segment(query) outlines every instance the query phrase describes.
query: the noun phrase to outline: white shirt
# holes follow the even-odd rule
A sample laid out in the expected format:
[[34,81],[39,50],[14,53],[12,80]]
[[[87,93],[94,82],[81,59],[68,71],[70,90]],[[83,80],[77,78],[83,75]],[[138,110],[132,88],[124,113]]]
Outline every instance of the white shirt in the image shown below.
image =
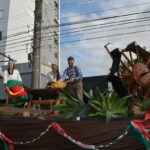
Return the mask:
[[57,77],[55,77],[53,72],[48,72],[46,78],[46,83],[51,82],[56,82],[57,81]]
[[22,81],[22,79],[18,70],[16,69],[14,69],[13,74],[8,74],[8,70],[5,70],[4,73],[4,84],[8,83],[7,82],[7,81],[12,80]]

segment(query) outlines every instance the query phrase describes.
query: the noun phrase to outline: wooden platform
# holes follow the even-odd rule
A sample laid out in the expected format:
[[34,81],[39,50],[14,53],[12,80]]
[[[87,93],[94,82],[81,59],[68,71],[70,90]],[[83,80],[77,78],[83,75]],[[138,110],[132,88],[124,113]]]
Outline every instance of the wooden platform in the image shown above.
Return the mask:
[[[83,120],[79,121],[67,120],[52,120],[58,123],[73,137],[83,142],[96,145],[105,144],[110,142],[117,138],[124,130],[127,126],[129,122],[136,118],[132,118],[128,119],[116,120],[109,122],[111,123],[106,123],[105,120]],[[0,118],[0,130],[8,137],[12,140],[15,141],[22,141],[30,140],[36,137],[43,131],[47,128],[47,126],[53,121],[32,120],[34,119],[28,118],[30,119],[26,118],[25,119],[21,118],[15,118],[9,117],[11,118]],[[39,140],[34,143],[26,145],[15,145],[15,150],[79,150],[81,149],[57,133],[52,129],[50,129],[50,131],[43,137]],[[133,137],[129,135],[122,140],[116,144],[109,148],[109,150],[146,150],[143,145],[136,141]],[[0,145],[0,149],[3,150],[2,145]]]
[[8,105],[4,104],[0,104],[0,117],[9,116],[23,116],[24,111],[25,112],[29,112],[30,114],[30,116],[38,117],[41,113],[46,113],[46,114],[50,113],[50,109],[48,110],[36,108],[37,109],[33,108],[29,109],[14,107],[16,106],[12,104],[6,104]]

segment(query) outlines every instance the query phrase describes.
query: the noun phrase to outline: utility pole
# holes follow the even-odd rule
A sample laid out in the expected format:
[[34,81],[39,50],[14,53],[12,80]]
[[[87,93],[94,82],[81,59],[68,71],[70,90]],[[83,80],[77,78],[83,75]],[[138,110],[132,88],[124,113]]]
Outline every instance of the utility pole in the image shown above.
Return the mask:
[[41,39],[41,29],[42,13],[42,1],[44,0],[35,0],[35,15],[34,28],[34,32],[33,47],[33,65],[32,80],[32,88],[39,88],[40,86],[40,55]]

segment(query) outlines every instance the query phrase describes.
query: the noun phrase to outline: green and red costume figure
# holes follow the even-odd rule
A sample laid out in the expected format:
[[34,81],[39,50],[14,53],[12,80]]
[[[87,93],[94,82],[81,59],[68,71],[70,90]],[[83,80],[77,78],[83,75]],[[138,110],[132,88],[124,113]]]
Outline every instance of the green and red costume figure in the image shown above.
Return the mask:
[[4,83],[6,87],[6,92],[11,98],[10,103],[18,105],[22,105],[26,102],[28,101],[28,97],[26,91],[24,90],[21,76],[18,70],[16,69],[15,68],[14,61],[9,61],[8,64],[8,69],[4,71],[4,76],[3,74],[4,82]]
[[28,101],[28,97],[27,93],[24,88],[23,85],[24,84],[20,81],[13,80],[9,80],[7,83],[7,87],[6,90],[7,94],[11,96],[11,100],[10,103],[12,104],[21,105],[26,104],[24,103]]

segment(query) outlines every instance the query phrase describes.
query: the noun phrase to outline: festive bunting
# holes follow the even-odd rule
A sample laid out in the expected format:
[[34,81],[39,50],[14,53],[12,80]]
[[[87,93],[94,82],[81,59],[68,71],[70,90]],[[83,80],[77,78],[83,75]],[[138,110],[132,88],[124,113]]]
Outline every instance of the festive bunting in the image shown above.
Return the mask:
[[5,150],[14,150],[14,143],[9,139],[1,132],[0,133],[0,139],[4,146]]
[[150,119],[150,109],[149,109],[146,114],[145,117],[145,119],[143,120],[135,120],[131,121],[130,125],[129,123],[130,130],[130,134],[137,139],[140,143],[144,144],[147,149],[150,149],[150,136],[148,132],[149,132],[148,128],[150,128],[150,124],[146,125],[142,124],[145,123],[146,123],[146,121]]
[[121,135],[113,141],[107,144],[97,145],[90,145],[79,141],[72,137],[58,124],[54,122],[48,126],[46,130],[41,133],[40,135],[35,138],[34,139],[22,142],[13,142],[9,139],[1,132],[0,133],[0,139],[2,142],[5,148],[5,150],[14,150],[14,144],[16,145],[20,145],[29,144],[34,142],[38,140],[43,136],[49,131],[51,127],[58,133],[64,137],[68,140],[80,147],[80,148],[90,150],[98,150],[110,147],[111,145],[115,144],[125,137],[128,133],[129,133],[137,139],[140,143],[144,144],[147,149],[150,149],[150,136],[147,129],[150,127],[150,124],[146,125],[141,124],[146,122],[145,121],[149,120],[150,118],[150,108],[148,112],[147,112],[144,120],[134,120],[129,124],[125,130],[122,135]]
[[[56,123],[53,123],[49,125],[47,129],[40,134],[40,135],[33,139],[28,141],[20,142],[13,141],[15,142],[13,142],[6,137],[1,133],[2,136],[4,141],[8,143],[9,144],[11,145],[8,147],[11,147],[12,143],[16,145],[23,145],[33,143],[38,140],[43,136],[49,131],[51,127],[57,132],[63,136],[68,140],[72,142],[78,146],[84,149],[97,150],[107,147],[107,148],[111,146],[113,144],[115,144],[122,139],[128,134],[129,128],[126,129],[124,133],[112,142],[105,145],[100,145],[96,146],[94,145],[89,145],[76,140],[77,139],[75,139],[67,134],[67,133],[60,125]],[[12,150],[13,150],[13,148],[9,149]]]

